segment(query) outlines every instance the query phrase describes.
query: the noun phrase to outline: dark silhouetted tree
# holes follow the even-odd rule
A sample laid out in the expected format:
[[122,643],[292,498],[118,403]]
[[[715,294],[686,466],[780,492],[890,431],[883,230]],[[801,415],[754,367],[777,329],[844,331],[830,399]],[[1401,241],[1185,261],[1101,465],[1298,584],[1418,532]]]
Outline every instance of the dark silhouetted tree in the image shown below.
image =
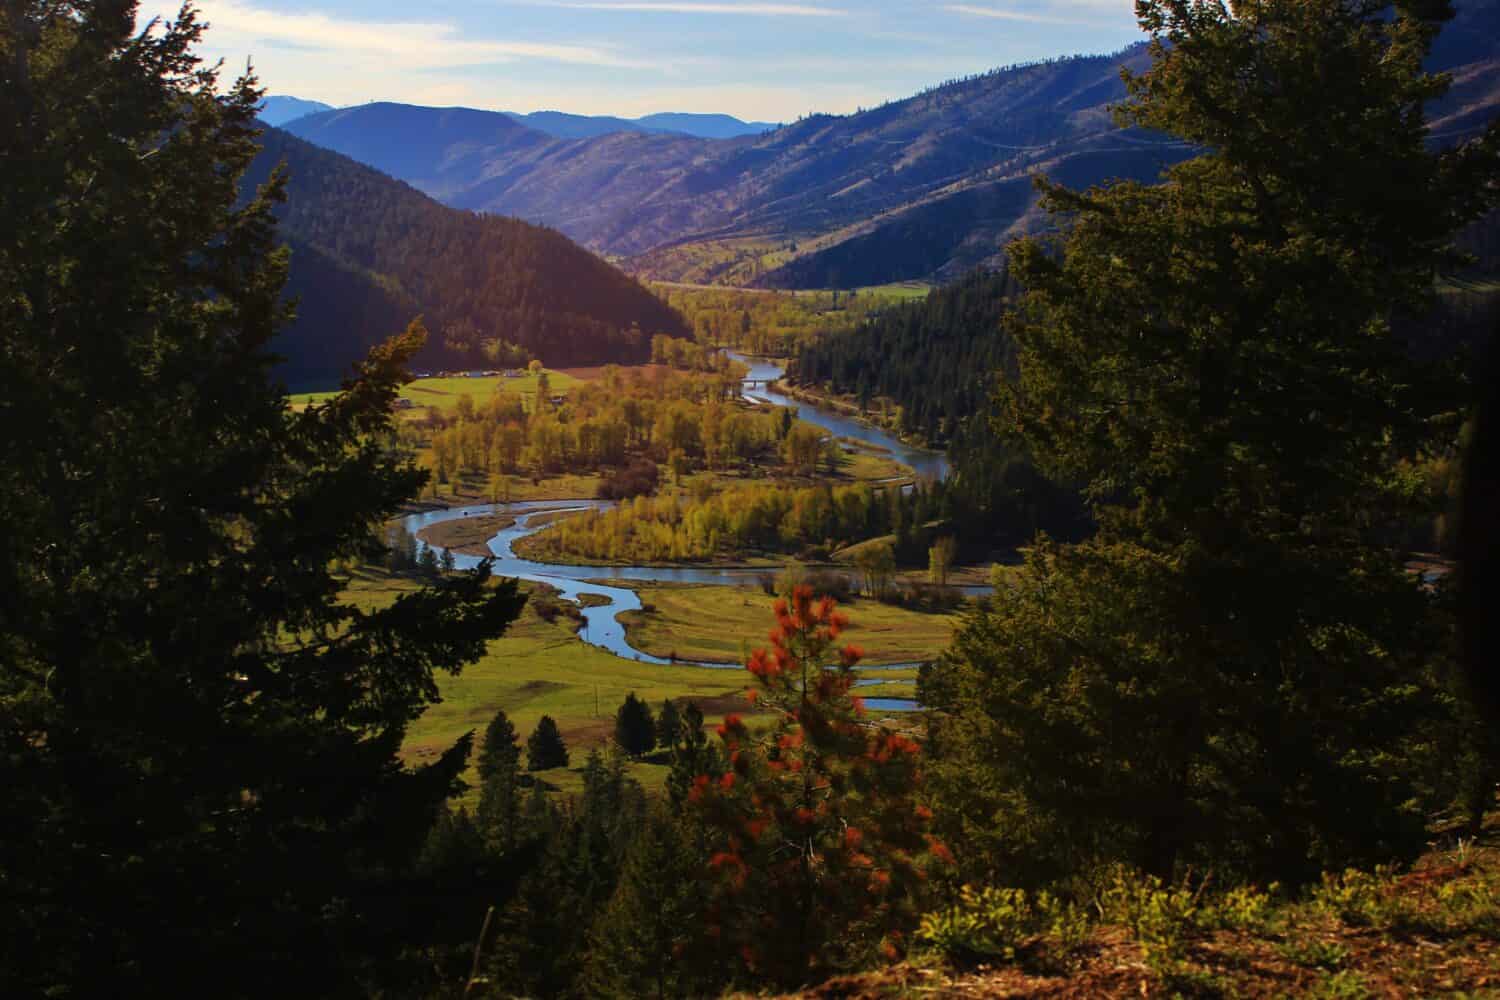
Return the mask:
[[[256,81],[246,77],[226,87],[193,55],[203,29],[192,9],[140,33],[133,2],[65,2],[0,6],[0,325],[0,402],[6,430],[0,438],[0,761],[1,968],[7,995],[190,995],[211,988],[224,996],[264,996],[293,984],[306,993],[368,992],[400,952],[387,937],[406,920],[392,883],[413,866],[443,801],[457,790],[471,741],[465,737],[424,765],[397,757],[408,725],[438,698],[436,678],[476,659],[522,607],[515,585],[463,573],[374,609],[342,600],[335,564],[383,558],[380,530],[426,477],[389,448],[392,402],[425,335],[419,324],[373,352],[329,403],[293,414],[271,373],[276,335],[291,314],[280,302],[287,266],[271,212],[286,188],[280,174],[242,200],[239,179],[257,153]],[[420,948],[421,931],[400,943]]]
[[616,890],[596,920],[590,935],[586,984],[589,996],[617,997],[623,1000],[708,995],[712,990],[694,948],[703,904],[699,877],[706,862],[688,832],[672,813],[660,805],[649,811],[625,859]]
[[650,751],[656,744],[655,723],[648,705],[631,691],[617,711],[614,724],[614,741],[630,757],[638,757]]
[[476,763],[477,771],[482,781],[505,766],[514,770],[518,768],[521,752],[518,735],[504,710],[498,710],[486,729],[483,742]]
[[540,719],[536,728],[528,741],[528,771],[538,771],[568,766],[569,755],[562,736],[554,719],[544,714]]
[[1424,363],[1390,324],[1426,310],[1456,230],[1494,202],[1500,165],[1500,124],[1479,141],[1444,152],[1430,147],[1423,110],[1448,87],[1422,65],[1450,5],[1287,0],[1233,6],[1142,0],[1137,14],[1154,39],[1150,72],[1131,78],[1121,122],[1163,131],[1203,147],[1205,154],[1168,169],[1161,184],[1118,183],[1080,193],[1043,183],[1046,207],[1073,220],[1060,252],[1034,239],[1011,246],[1011,270],[1027,291],[1006,327],[1019,349],[1019,381],[1001,387],[1002,431],[1019,437],[1051,475],[1084,481],[1101,525],[1098,538],[1074,549],[1038,545],[1021,583],[998,594],[993,613],[978,615],[928,679],[945,759],[935,772],[947,816],[994,852],[973,862],[1006,878],[1042,879],[1102,860],[1126,860],[1167,878],[1187,867],[1282,881],[1314,878],[1320,870],[1409,856],[1426,843],[1421,776],[1446,724],[1433,653],[1444,645],[1442,622],[1386,530],[1422,511],[1422,488],[1397,469],[1441,437],[1462,394],[1444,366]]
[[680,740],[683,726],[682,717],[675,702],[665,698],[656,716],[656,746],[670,750],[674,748]]

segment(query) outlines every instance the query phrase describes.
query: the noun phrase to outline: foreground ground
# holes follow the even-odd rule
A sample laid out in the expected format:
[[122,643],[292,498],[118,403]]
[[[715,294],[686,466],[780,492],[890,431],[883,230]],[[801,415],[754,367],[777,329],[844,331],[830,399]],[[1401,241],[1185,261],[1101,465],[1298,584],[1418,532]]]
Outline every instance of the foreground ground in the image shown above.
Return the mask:
[[1492,814],[1485,833],[1475,843],[1447,833],[1408,871],[1371,879],[1356,891],[1349,880],[1274,904],[1264,918],[1236,928],[1184,929],[1179,953],[1166,959],[1152,953],[1127,927],[1116,924],[1095,927],[1082,947],[1068,957],[1048,956],[1040,945],[1022,948],[1016,961],[949,965],[934,959],[918,960],[876,972],[835,979],[795,996],[858,998],[1138,998],[1142,997],[1339,998],[1455,997],[1500,999],[1500,814]]

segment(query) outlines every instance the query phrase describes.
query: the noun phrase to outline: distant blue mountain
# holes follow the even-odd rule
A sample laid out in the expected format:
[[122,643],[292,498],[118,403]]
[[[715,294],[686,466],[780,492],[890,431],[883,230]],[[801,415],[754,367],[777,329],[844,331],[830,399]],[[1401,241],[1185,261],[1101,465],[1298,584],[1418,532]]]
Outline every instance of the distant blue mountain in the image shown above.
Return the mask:
[[712,114],[659,113],[632,120],[609,116],[586,116],[554,111],[542,111],[529,114],[507,113],[513,119],[527,126],[557,138],[571,139],[592,138],[611,133],[632,132],[655,134],[672,133],[712,139],[734,138],[747,135],[758,135],[778,127],[774,123],[746,122],[728,115]]
[[654,129],[679,132],[704,138],[733,138],[745,135],[757,135],[779,128],[778,124],[759,122],[746,122],[726,114],[658,113],[637,119],[638,124]]
[[289,96],[269,96],[264,99],[259,117],[267,124],[278,127],[285,123],[307,115],[332,110],[332,106],[321,102],[301,99]]

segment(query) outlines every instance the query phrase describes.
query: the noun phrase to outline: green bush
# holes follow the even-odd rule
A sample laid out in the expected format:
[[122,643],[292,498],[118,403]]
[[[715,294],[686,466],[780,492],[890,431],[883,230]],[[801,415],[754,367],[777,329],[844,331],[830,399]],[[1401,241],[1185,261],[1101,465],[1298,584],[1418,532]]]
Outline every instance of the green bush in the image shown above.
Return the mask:
[[1215,897],[1202,907],[1197,919],[1198,925],[1206,930],[1221,929],[1263,934],[1269,932],[1277,922],[1274,897],[1280,887],[1274,883],[1265,892],[1254,886],[1237,886],[1220,896]]
[[1317,907],[1350,925],[1384,929],[1408,923],[1412,916],[1410,907],[1405,900],[1396,894],[1394,872],[1389,867],[1381,866],[1372,873],[1349,869],[1340,874],[1325,873],[1319,886],[1312,890],[1312,902]]
[[1100,908],[1106,920],[1126,925],[1142,947],[1147,965],[1158,974],[1169,975],[1177,971],[1185,951],[1188,934],[1197,927],[1201,914],[1198,895],[1185,887],[1166,887],[1159,878],[1131,872],[1127,869],[1117,868],[1101,894]]
[[1031,895],[1023,890],[991,887],[982,889],[967,886],[961,891],[958,905],[924,916],[917,933],[917,939],[953,959],[993,958],[1014,961],[1023,945],[1032,940],[1042,941],[1055,955],[1064,956],[1077,950],[1089,936],[1089,921],[1085,911],[1046,892]]

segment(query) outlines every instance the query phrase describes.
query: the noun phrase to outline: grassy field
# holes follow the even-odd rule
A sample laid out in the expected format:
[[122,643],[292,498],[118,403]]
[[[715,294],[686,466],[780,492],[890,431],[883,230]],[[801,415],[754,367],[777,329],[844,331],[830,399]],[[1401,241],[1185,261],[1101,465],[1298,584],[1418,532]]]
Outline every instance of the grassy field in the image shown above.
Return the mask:
[[[410,726],[401,754],[411,764],[433,760],[468,730],[482,731],[498,709],[505,709],[524,741],[544,713],[555,718],[571,752],[570,767],[541,773],[548,785],[569,794],[581,791],[581,769],[591,748],[606,746],[612,736],[614,712],[630,691],[647,700],[655,710],[666,698],[693,700],[714,725],[728,712],[748,712],[743,697],[751,678],[741,671],[651,665],[624,660],[580,641],[570,620],[561,616],[549,624],[530,604],[505,636],[491,643],[485,656],[457,676],[439,675],[441,700]],[[698,624],[684,632],[708,641],[716,631],[723,645],[702,651],[702,658],[738,658],[739,640],[721,637],[743,634],[747,643],[762,644],[771,619],[770,599],[756,591],[709,587],[651,589],[641,592],[644,600],[671,611],[654,613],[646,631],[661,634],[663,619]],[[914,658],[937,651],[939,637],[951,630],[955,617],[921,615],[860,601],[849,609],[854,620],[849,640],[866,646],[872,663]],[[379,571],[362,570],[350,580],[345,599],[366,609],[386,605],[417,584]],[[884,684],[859,690],[870,697],[912,697],[915,670],[880,671]],[[632,765],[632,775],[648,789],[661,789],[668,771],[665,760],[648,758]],[[900,633],[905,645],[892,640]]]
[[925,299],[933,289],[933,285],[921,282],[913,281],[909,282],[898,282],[875,286],[867,286],[856,289],[859,294],[872,294],[880,298],[898,301],[912,301]]
[[[741,662],[753,647],[766,645],[765,635],[774,623],[771,598],[757,588],[709,586],[652,586],[638,590],[646,610],[621,614],[631,645],[653,655],[705,661]],[[852,622],[844,637],[865,650],[865,662],[872,665],[930,660],[948,646],[961,617],[955,614],[928,614],[887,605],[861,598],[842,608]],[[884,677],[912,679],[913,674],[880,674]],[[894,696],[902,695],[884,689],[867,693]]]
[[[403,387],[399,396],[412,400],[419,408],[433,407],[444,413],[456,408],[460,397],[467,394],[478,404],[483,403],[499,388],[506,392],[518,394],[530,401],[536,394],[538,377],[528,374],[518,378],[491,377],[483,378],[433,378],[419,379]],[[564,395],[573,387],[580,384],[580,380],[563,372],[547,370],[551,394]],[[336,395],[336,392],[312,392],[292,395],[290,399],[293,406],[324,402]]]
[[[581,790],[580,770],[591,748],[604,746],[611,737],[614,712],[630,691],[645,699],[656,709],[665,698],[685,698],[697,702],[707,718],[715,721],[728,711],[745,711],[742,695],[749,676],[739,672],[640,664],[618,658],[577,639],[567,618],[546,623],[530,605],[504,637],[491,643],[487,655],[457,676],[439,676],[442,703],[433,706],[410,727],[401,753],[411,763],[430,761],[470,729],[481,733],[497,709],[505,709],[524,741],[544,713],[555,718],[571,751],[570,768],[541,773],[547,783],[569,794]],[[375,571],[356,575],[345,595],[351,602],[366,607],[383,606],[416,585]],[[646,761],[633,765],[633,775],[648,788],[661,788],[668,770],[663,764]]]

